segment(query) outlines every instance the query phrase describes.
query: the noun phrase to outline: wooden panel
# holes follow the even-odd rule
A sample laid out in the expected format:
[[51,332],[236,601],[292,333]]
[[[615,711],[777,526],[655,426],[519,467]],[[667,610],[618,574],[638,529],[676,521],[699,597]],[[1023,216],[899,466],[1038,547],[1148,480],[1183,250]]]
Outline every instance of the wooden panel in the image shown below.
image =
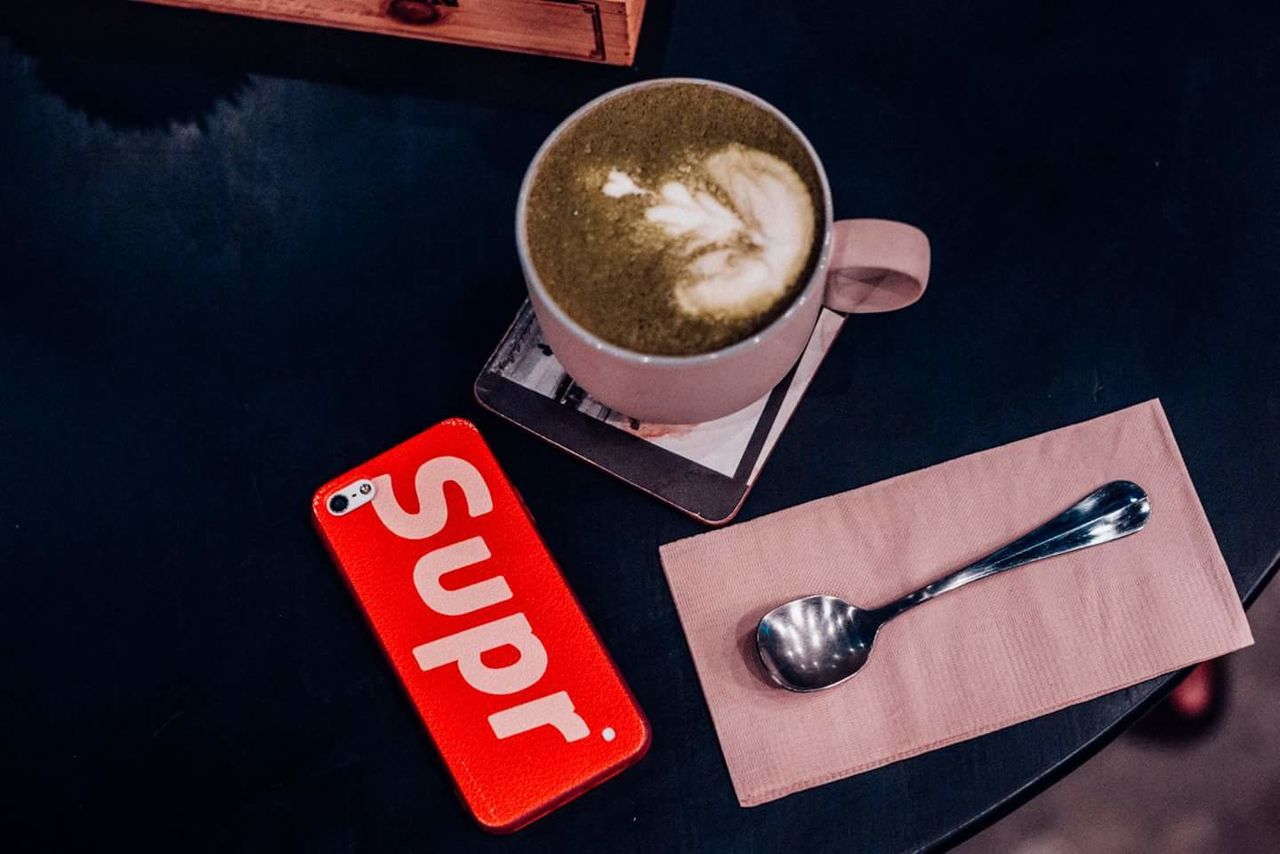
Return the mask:
[[628,30],[628,52],[631,62],[634,62],[638,40],[641,29],[641,24],[646,6],[646,0],[632,0],[624,3]]
[[624,65],[632,63],[644,0],[450,0],[432,3],[428,0],[141,0],[159,4],[350,29]]

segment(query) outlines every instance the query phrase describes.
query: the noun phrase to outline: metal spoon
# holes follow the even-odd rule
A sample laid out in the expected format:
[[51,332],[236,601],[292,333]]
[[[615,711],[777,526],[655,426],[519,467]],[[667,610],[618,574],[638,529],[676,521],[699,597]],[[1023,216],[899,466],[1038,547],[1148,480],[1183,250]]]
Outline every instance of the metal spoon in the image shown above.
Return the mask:
[[831,687],[851,678],[865,663],[878,630],[889,620],[922,603],[974,581],[1039,560],[1115,540],[1143,529],[1150,512],[1148,497],[1142,488],[1128,481],[1116,481],[1104,485],[1056,517],[982,559],[877,609],[860,609],[834,596],[816,595],[793,600],[770,611],[758,623],[756,638],[759,655],[769,676],[781,687],[798,692],[811,692]]

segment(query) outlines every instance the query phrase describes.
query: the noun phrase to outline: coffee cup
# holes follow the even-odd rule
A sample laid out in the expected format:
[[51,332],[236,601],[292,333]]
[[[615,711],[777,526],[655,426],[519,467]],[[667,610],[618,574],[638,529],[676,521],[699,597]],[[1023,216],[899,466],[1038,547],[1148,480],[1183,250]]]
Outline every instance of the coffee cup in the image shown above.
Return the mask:
[[[930,246],[924,233],[911,225],[879,219],[834,219],[830,187],[817,153],[799,129],[779,110],[751,93],[717,82],[685,78],[669,78],[642,82],[611,91],[584,105],[558,126],[539,149],[525,175],[519,195],[516,218],[517,247],[532,305],[548,345],[573,380],[604,405],[641,421],[674,424],[699,423],[729,415],[763,397],[783,379],[801,357],[823,306],[844,313],[875,313],[895,310],[914,303],[925,291],[930,267]],[[675,85],[706,87],[739,98],[776,118],[802,146],[816,176],[817,225],[813,235],[815,256],[803,281],[798,281],[788,303],[768,323],[741,339],[707,352],[675,355],[648,353],[612,342],[586,327],[557,302],[539,273],[530,250],[528,221],[531,189],[548,152],[575,123],[618,98],[649,88]]]

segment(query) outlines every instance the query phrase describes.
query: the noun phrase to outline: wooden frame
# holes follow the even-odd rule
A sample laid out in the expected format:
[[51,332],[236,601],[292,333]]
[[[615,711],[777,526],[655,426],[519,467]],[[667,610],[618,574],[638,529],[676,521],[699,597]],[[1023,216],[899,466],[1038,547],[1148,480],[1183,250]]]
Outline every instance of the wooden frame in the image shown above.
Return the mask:
[[141,0],[165,5],[326,26],[619,65],[632,65],[646,0]]

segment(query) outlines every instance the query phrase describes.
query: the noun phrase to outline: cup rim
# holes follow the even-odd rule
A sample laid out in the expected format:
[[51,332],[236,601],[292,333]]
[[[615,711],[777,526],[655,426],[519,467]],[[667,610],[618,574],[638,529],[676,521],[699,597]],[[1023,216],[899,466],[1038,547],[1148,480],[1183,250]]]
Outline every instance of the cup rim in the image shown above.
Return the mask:
[[[537,293],[544,308],[592,349],[618,358],[654,365],[686,366],[718,360],[760,347],[813,299],[822,300],[826,288],[814,289],[815,282],[824,282],[830,258],[833,224],[833,207],[829,183],[823,164],[812,144],[794,122],[779,109],[753,93],[731,85],[707,79],[688,77],[663,77],[638,82],[611,89],[584,104],[559,123],[540,145],[526,170],[520,187],[516,209],[516,240],[519,259],[529,288]],[[748,337],[722,348],[704,353],[684,355],[649,354],[623,347],[603,339],[579,323],[554,300],[539,277],[528,251],[525,214],[534,177],[547,151],[573,123],[605,102],[640,89],[672,84],[692,84],[710,87],[739,97],[763,109],[778,118],[799,140],[815,166],[823,196],[824,232],[819,256],[810,279],[782,313],[763,328]]]

